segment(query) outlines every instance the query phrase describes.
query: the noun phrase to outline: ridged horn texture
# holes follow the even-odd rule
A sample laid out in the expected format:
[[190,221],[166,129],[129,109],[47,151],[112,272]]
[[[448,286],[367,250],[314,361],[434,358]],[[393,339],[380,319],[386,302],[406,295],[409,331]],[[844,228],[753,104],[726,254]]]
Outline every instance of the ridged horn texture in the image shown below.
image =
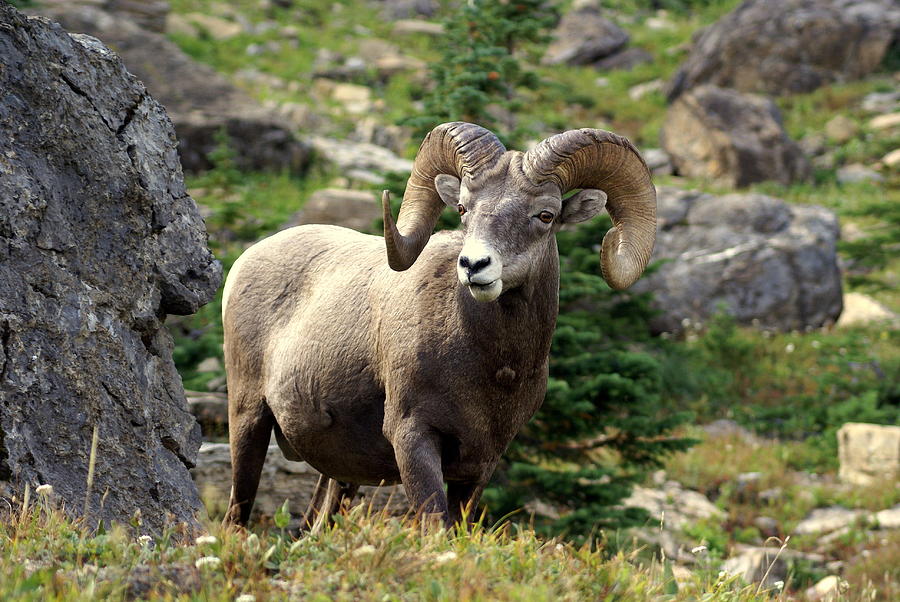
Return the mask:
[[436,192],[434,178],[440,174],[453,175],[461,180],[491,166],[507,149],[492,132],[478,125],[462,122],[440,124],[426,136],[417,153],[406,188],[396,224],[392,218],[388,195],[383,195],[384,233],[389,265],[393,270],[402,271],[412,266],[425,246],[445,205]]
[[606,207],[614,225],[603,238],[601,257],[601,269],[604,278],[611,287],[621,290],[627,288],[639,278],[649,261],[654,246],[656,231],[656,192],[651,180],[650,171],[635,147],[625,138],[604,130],[584,128],[565,132],[548,138],[523,155],[523,168],[526,174],[536,185],[553,180],[564,194],[570,190],[587,188],[603,190],[607,195]]

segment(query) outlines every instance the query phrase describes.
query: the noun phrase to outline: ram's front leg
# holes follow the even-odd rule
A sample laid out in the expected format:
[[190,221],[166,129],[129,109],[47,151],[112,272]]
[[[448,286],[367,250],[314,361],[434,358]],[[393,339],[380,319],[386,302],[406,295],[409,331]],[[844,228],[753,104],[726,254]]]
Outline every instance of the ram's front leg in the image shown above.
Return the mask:
[[403,484],[412,508],[423,515],[439,516],[447,528],[451,525],[448,509],[447,498],[444,491],[441,459],[440,436],[430,429],[410,425],[399,432],[394,438],[394,451]]

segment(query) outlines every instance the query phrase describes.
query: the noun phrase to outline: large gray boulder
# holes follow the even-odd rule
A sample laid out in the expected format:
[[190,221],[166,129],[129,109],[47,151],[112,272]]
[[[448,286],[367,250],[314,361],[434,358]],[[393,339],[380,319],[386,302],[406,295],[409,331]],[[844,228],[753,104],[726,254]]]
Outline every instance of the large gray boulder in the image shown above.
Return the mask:
[[656,331],[673,332],[682,330],[684,320],[704,323],[723,308],[743,324],[757,324],[762,328],[786,331],[819,327],[838,319],[842,306],[841,279],[835,250],[840,228],[836,216],[829,210],[815,206],[788,205],[781,200],[759,194],[731,194],[719,197],[703,193],[663,187],[658,190],[658,231],[653,260],[668,260],[662,268],[642,278],[634,287],[636,291],[654,291],[656,307],[662,312],[651,324]]
[[0,477],[13,489],[49,483],[67,510],[79,514],[84,505],[92,433],[98,428],[99,442],[90,506],[91,520],[128,521],[140,509],[145,530],[159,531],[168,518],[190,522],[202,507],[188,470],[195,462],[201,432],[187,408],[181,382],[172,360],[172,340],[163,325],[166,313],[189,314],[210,300],[221,282],[221,268],[207,248],[204,224],[184,186],[172,125],[162,108],[114,54],[93,37],[69,34],[43,18],[27,18],[5,3],[0,3],[0,196]]
[[883,59],[900,29],[900,7],[895,0],[747,0],[734,10],[698,35],[688,58],[670,82],[668,93],[670,100],[701,84],[710,84],[750,92],[763,92],[777,95],[808,92],[826,84],[858,79],[875,70]]
[[191,171],[206,170],[213,166],[209,155],[220,146],[219,133],[225,131],[239,167],[247,169],[266,169],[303,171],[311,158],[310,148],[295,136],[290,125],[275,112],[263,107],[208,66],[197,63],[161,34],[145,30],[129,19],[111,14],[95,7],[70,3],[43,7],[39,12],[58,22],[69,31],[85,33],[98,38],[120,55],[128,70],[140,79],[155,98],[164,105],[175,126],[179,141],[179,151],[184,169]]
[[701,86],[683,95],[669,108],[661,132],[661,144],[671,158],[676,171],[681,175],[709,180],[730,187],[743,187],[756,182],[772,180],[787,184],[809,178],[810,166],[798,144],[789,138],[783,127],[780,112],[772,101],[762,96],[746,94],[713,86]]

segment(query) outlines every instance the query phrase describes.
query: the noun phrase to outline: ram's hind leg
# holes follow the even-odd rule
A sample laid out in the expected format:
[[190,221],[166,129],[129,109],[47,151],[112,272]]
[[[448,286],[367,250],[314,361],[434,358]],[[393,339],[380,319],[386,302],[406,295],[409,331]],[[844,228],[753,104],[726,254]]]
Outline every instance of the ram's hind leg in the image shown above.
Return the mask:
[[307,530],[311,533],[318,533],[327,525],[331,524],[333,515],[338,512],[346,500],[349,505],[355,496],[359,488],[357,484],[340,482],[322,475],[320,475],[301,525],[301,530]]
[[229,392],[229,435],[232,465],[232,486],[229,504],[223,523],[225,525],[246,525],[256,496],[261,473],[275,421],[273,416],[261,395],[249,395],[238,392],[233,396]]

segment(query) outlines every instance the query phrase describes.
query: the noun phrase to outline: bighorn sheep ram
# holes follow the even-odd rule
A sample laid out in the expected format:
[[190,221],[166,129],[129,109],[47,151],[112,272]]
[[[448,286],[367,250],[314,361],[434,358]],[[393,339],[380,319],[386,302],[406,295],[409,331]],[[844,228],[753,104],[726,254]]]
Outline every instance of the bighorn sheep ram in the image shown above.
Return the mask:
[[[629,140],[605,131],[585,128],[554,135],[527,152],[508,151],[492,133],[480,126],[459,122],[440,125],[428,134],[418,151],[396,224],[384,193],[384,239],[333,226],[315,225],[290,228],[255,244],[236,261],[225,286],[223,306],[233,483],[225,524],[247,523],[273,428],[279,446],[287,458],[307,461],[324,475],[314,500],[328,515],[361,484],[403,483],[412,507],[440,515],[447,524],[461,520],[463,507],[476,503],[510,441],[543,402],[548,376],[548,356],[558,311],[559,263],[555,234],[563,224],[588,220],[606,205],[614,225],[602,241],[602,275],[613,288],[627,288],[641,275],[651,255],[656,229],[656,194],[646,165]],[[431,234],[445,203],[462,214],[462,230]]]

